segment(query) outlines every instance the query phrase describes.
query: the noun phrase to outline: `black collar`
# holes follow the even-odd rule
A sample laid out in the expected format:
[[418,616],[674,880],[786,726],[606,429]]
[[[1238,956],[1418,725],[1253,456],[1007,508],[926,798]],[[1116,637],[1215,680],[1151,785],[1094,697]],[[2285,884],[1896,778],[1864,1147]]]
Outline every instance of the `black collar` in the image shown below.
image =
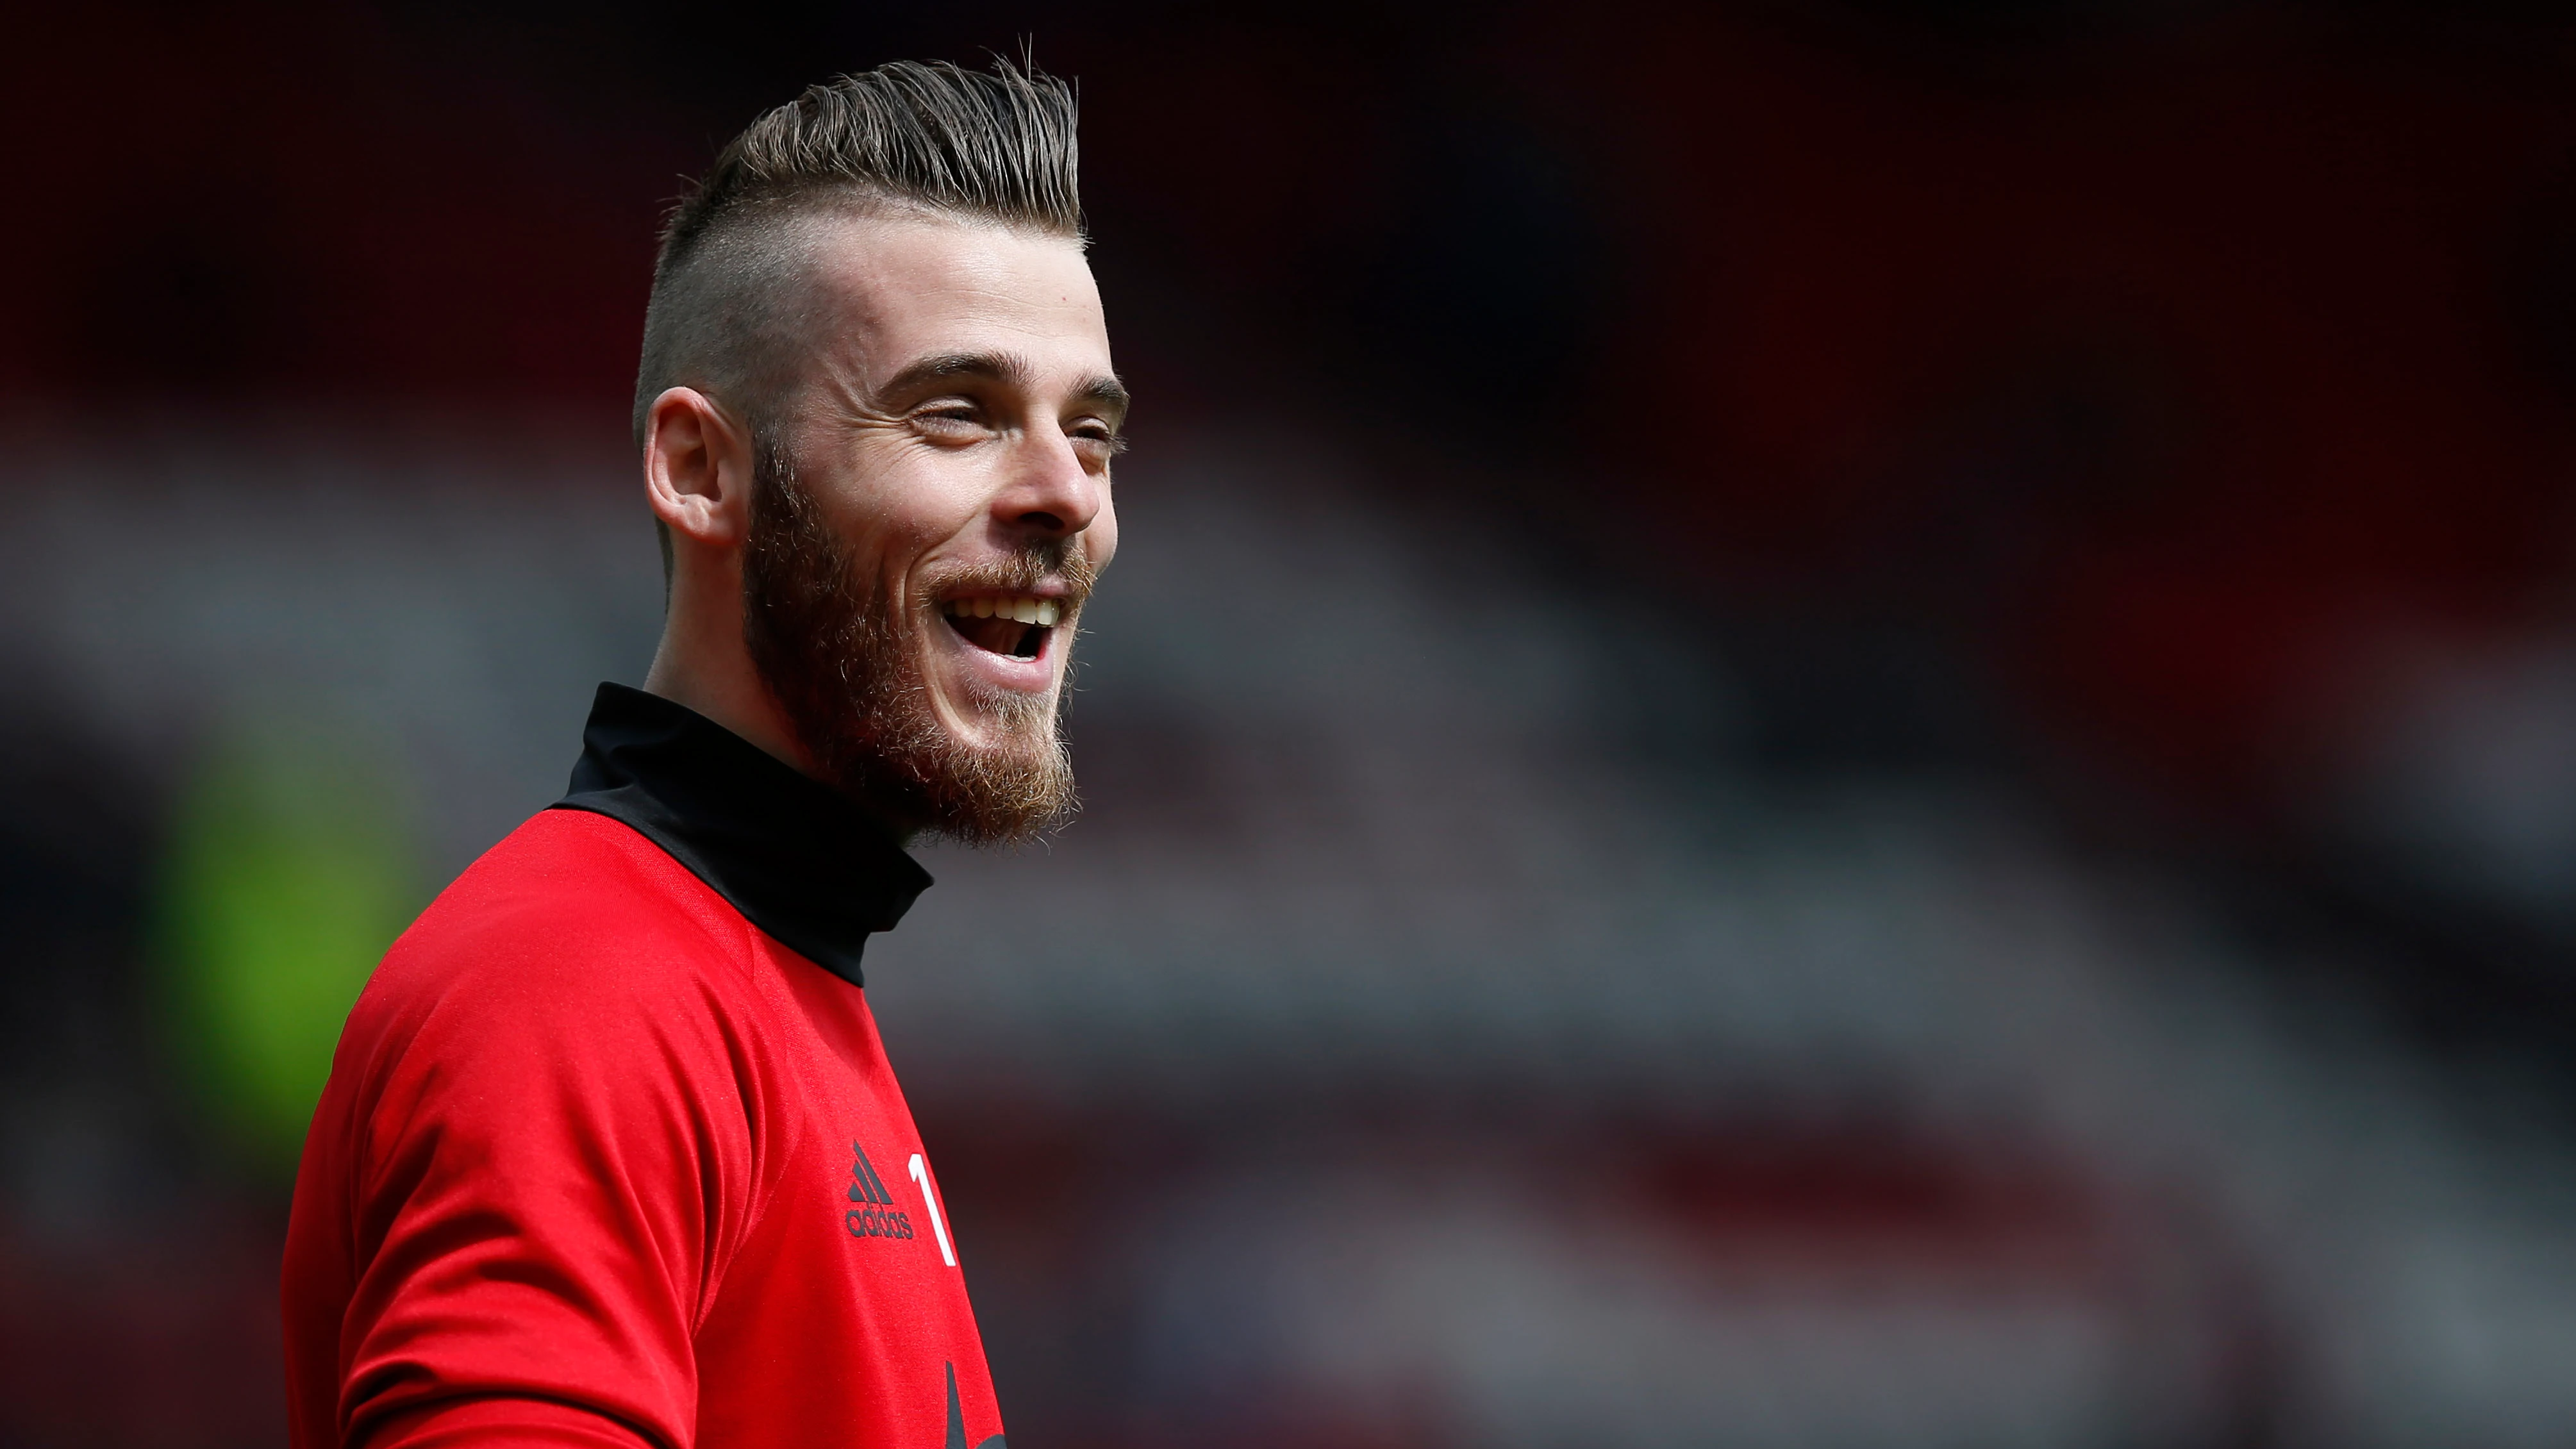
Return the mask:
[[552,807],[600,813],[634,828],[705,882],[762,932],[853,984],[862,984],[860,957],[867,934],[892,929],[932,878],[902,850],[891,832],[839,795],[712,721],[670,700],[611,683],[599,687],[568,795]]

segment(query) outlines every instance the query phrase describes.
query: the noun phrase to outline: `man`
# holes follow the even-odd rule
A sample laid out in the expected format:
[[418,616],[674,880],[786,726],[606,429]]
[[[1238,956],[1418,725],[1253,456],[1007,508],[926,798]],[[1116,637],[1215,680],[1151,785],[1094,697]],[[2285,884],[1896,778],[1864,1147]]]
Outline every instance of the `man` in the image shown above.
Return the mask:
[[1080,238],[1071,94],[1037,73],[899,64],[816,88],[750,126],[671,221],[653,283],[634,421],[669,580],[666,630],[643,691],[601,685],[570,794],[473,865],[393,947],[350,1017],[302,1161],[283,1277],[295,1445],[999,1446],[1001,1424],[934,1175],[877,1040],[858,970],[865,935],[892,927],[929,879],[899,848],[916,831],[987,843],[1028,837],[1069,808],[1072,785],[1056,722],[1068,651],[1087,590],[1116,543],[1108,476],[1125,407]]

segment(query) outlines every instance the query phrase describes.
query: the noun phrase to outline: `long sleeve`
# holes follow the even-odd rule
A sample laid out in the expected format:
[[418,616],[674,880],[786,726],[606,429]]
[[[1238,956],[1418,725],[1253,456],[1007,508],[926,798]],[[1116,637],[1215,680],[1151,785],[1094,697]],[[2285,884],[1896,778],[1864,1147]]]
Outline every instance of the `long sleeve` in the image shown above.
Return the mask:
[[399,943],[353,1016],[307,1155],[296,1213],[336,1215],[342,1297],[335,1410],[341,1449],[517,1443],[686,1449],[695,1439],[699,1386],[693,1341],[747,1214],[755,1170],[745,1054],[720,1000],[724,962],[683,958],[666,934],[639,940],[613,920],[583,920],[552,898],[543,911],[498,911]]

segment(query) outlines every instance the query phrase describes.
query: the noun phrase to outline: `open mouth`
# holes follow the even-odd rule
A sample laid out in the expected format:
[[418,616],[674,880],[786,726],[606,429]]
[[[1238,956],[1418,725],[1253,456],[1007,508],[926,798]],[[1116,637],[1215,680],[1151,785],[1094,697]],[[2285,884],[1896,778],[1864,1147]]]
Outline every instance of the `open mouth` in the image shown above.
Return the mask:
[[1056,600],[1024,595],[987,595],[947,600],[942,611],[949,625],[970,644],[992,653],[1030,661],[1042,657],[1048,638],[1062,616],[1062,605]]

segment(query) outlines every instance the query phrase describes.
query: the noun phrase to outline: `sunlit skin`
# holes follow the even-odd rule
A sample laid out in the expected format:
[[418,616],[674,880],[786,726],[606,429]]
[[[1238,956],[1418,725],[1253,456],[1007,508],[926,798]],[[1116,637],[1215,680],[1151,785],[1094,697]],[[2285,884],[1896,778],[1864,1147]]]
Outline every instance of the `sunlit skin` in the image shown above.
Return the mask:
[[[960,743],[984,747],[1010,727],[991,701],[1017,696],[1052,704],[1063,687],[1070,627],[1055,628],[1034,660],[978,647],[940,616],[964,570],[1003,563],[1027,540],[1068,540],[1098,568],[1107,565],[1117,542],[1109,472],[1127,399],[1114,377],[1098,288],[1074,241],[991,225],[909,216],[853,216],[823,222],[814,252],[814,356],[785,423],[804,482],[864,581],[884,581],[939,720]],[[645,688],[698,711],[810,775],[815,764],[760,681],[743,641],[743,547],[749,535],[753,443],[737,409],[696,389],[676,386],[657,397],[648,414],[643,461],[652,509],[673,536],[670,612]],[[1029,591],[1044,599],[1066,596],[1060,577]]]

